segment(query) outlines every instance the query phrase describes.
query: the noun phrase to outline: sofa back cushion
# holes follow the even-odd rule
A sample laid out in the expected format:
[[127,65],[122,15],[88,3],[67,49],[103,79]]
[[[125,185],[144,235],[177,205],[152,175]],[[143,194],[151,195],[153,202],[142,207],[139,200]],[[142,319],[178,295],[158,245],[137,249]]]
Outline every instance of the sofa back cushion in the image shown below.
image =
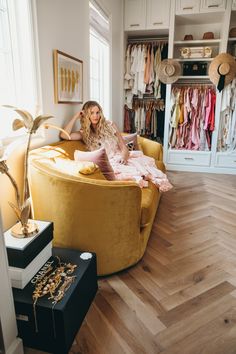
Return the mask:
[[114,173],[114,172],[109,162],[106,152],[104,148],[102,148],[97,150],[91,151],[85,151],[75,150],[74,155],[74,159],[77,161],[91,161],[98,165],[101,171],[104,175],[106,179],[110,180],[114,180],[116,179]]

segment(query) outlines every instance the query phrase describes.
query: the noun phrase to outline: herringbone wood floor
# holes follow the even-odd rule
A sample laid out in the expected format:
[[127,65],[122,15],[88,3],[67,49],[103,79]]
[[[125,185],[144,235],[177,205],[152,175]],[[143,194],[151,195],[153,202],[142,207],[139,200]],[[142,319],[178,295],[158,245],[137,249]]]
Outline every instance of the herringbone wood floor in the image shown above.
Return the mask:
[[99,291],[76,338],[76,342],[71,349],[71,354],[159,354],[236,354],[236,176],[177,172],[170,172],[169,177],[175,188],[163,195],[158,211],[145,255],[137,265],[119,274],[99,280]]

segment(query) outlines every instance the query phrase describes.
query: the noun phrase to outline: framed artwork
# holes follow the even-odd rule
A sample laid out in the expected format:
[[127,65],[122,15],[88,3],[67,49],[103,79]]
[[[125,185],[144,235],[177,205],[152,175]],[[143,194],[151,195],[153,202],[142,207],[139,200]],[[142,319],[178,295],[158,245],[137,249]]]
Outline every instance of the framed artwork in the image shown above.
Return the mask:
[[54,50],[53,54],[54,58],[54,85],[55,103],[83,103],[83,61],[62,52],[58,50]]

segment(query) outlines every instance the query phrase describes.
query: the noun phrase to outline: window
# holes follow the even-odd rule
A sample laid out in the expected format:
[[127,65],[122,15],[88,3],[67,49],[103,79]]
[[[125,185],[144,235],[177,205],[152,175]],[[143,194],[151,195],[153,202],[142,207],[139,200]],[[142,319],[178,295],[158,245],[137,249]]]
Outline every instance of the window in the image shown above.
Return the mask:
[[[27,0],[16,1],[12,0],[0,0],[0,105],[12,105],[27,110],[34,115],[38,104],[38,93],[36,76],[35,53],[34,48],[31,1]],[[12,122],[16,117],[13,111],[5,108],[0,107],[0,139],[21,134],[23,130],[12,132]]]
[[104,113],[105,117],[110,118],[110,55],[109,32],[109,20],[108,18],[95,2],[90,2],[90,70],[90,98],[98,102],[102,106]]

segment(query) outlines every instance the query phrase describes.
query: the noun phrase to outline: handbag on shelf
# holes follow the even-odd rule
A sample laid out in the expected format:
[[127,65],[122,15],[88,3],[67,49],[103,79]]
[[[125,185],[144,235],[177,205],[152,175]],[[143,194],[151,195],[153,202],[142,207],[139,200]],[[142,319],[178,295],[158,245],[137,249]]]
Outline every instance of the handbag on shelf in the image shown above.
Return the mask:
[[184,48],[180,48],[180,54],[182,58],[210,58],[212,55],[212,48],[210,47],[182,47]]
[[186,62],[184,63],[183,64],[183,76],[195,76],[193,75],[199,76],[197,75],[202,76],[207,75],[207,63],[203,62]]

